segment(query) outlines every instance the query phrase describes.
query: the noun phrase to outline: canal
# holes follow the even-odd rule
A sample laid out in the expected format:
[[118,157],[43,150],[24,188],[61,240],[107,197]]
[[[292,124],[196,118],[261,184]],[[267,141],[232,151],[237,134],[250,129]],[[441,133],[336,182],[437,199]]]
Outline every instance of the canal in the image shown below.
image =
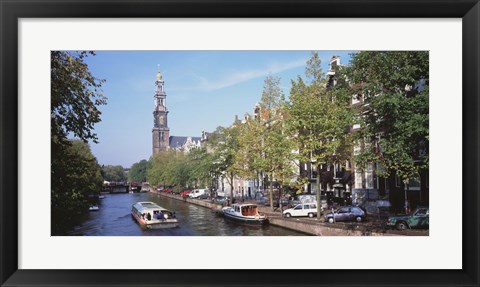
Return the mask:
[[[271,225],[263,226],[249,226],[230,221],[222,217],[215,215],[210,209],[185,202],[149,193],[139,193],[127,194],[107,194],[104,199],[100,199],[99,211],[90,212],[85,218],[82,223],[69,232],[67,235],[78,236],[293,236],[300,235],[305,236],[305,234]],[[179,227],[169,229],[151,230],[143,230],[130,214],[132,204],[140,201],[152,201],[165,208],[175,211],[178,219],[180,223]]]

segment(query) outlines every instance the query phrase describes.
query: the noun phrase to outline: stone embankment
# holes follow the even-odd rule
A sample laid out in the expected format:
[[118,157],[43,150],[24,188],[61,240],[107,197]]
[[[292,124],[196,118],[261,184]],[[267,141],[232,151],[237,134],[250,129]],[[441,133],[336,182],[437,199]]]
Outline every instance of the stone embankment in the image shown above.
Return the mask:
[[[402,232],[385,228],[384,224],[380,224],[374,221],[363,223],[340,223],[330,224],[323,221],[323,219],[311,218],[284,218],[279,210],[275,211],[271,211],[269,206],[259,206],[260,212],[267,214],[270,224],[312,235],[323,236],[381,236],[404,235],[423,236],[428,235],[428,230],[419,232],[414,230],[402,231]],[[210,209],[214,212],[221,212],[222,206],[216,204],[208,200],[193,199],[186,197],[182,197],[179,195],[160,192],[151,189],[150,192],[166,197],[187,202],[193,204],[205,207]]]

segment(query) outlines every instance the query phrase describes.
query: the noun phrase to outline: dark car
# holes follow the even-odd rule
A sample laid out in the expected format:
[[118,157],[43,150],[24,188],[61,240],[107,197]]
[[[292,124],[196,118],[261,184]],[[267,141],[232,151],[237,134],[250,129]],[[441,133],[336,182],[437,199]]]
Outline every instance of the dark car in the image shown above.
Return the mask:
[[226,197],[218,196],[217,197],[213,199],[213,202],[217,204],[223,204],[221,205],[225,204],[226,199],[227,199]]
[[[282,198],[281,201],[280,200],[278,198],[273,200],[273,206],[275,207],[279,207],[281,202],[281,203],[283,207],[287,207],[289,203],[288,199]],[[265,206],[269,206],[270,204],[270,202],[269,197],[263,197],[261,200],[261,201]]]
[[357,206],[345,206],[332,213],[332,212],[327,213],[324,215],[325,221],[330,222],[328,223],[333,223],[337,221],[352,221],[361,222],[365,220],[367,215],[365,211],[361,208]]
[[417,209],[410,214],[402,215],[390,216],[387,221],[387,226],[394,227],[399,230],[411,229],[416,228],[429,228],[429,207],[417,207]]

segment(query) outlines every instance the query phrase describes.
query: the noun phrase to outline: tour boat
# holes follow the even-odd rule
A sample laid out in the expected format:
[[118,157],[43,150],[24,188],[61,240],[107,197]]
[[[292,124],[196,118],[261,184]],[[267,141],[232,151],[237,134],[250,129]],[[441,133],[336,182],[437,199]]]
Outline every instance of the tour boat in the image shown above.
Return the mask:
[[225,217],[230,219],[244,223],[250,224],[261,225],[268,223],[267,215],[259,213],[257,205],[253,204],[232,204],[232,206],[223,207],[222,210]]
[[174,212],[168,210],[152,202],[138,202],[132,206],[132,215],[142,227],[149,229],[155,229],[177,227],[179,224]]

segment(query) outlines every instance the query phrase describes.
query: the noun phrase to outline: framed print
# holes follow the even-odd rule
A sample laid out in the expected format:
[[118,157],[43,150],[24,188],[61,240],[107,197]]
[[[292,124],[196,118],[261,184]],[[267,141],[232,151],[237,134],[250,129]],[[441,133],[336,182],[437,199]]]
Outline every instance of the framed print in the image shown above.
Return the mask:
[[[41,1],[1,2],[1,173],[0,205],[1,209],[0,286],[100,286],[104,285],[151,286],[282,286],[384,286],[479,286],[478,190],[479,34],[479,1],[296,1],[258,1],[254,2],[218,1],[100,1]],[[245,142],[255,142],[261,135],[261,149],[269,143],[276,113],[264,108],[261,96],[269,86],[290,94],[288,116],[301,120],[309,105],[294,110],[295,94],[309,94],[304,91],[328,91],[341,82],[340,74],[357,83],[329,96],[332,103],[346,94],[349,108],[361,102],[365,108],[378,103],[378,94],[365,78],[374,79],[380,74],[391,83],[401,76],[398,64],[387,64],[413,58],[417,64],[403,67],[415,76],[411,86],[402,82],[401,93],[407,100],[418,95],[427,97],[425,102],[405,103],[391,128],[424,135],[416,122],[426,123],[426,137],[420,150],[414,150],[415,162],[389,156],[380,136],[386,135],[385,125],[373,132],[383,163],[416,166],[426,157],[427,171],[411,178],[403,170],[380,182],[381,164],[352,167],[350,163],[316,165],[315,150],[309,151],[309,159],[297,164],[300,171],[311,174],[307,182],[295,181],[304,194],[284,192],[287,167],[256,176],[259,184],[228,180],[228,167],[208,170],[205,176],[214,179],[192,187],[189,182],[171,184],[163,177],[144,176],[137,180],[115,179],[113,159],[134,157],[117,147],[128,146],[152,156],[148,169],[161,173],[168,164],[166,150],[188,151],[215,137],[215,126],[234,123],[253,124],[242,135]],[[87,165],[92,190],[100,187],[103,193],[81,192],[81,207],[61,198],[55,190],[66,183],[60,175],[98,159],[100,164]],[[347,121],[347,116],[336,118],[342,136],[353,134],[354,126],[367,123],[368,112]],[[55,107],[57,93],[71,93],[73,100],[84,99],[85,106]],[[217,148],[227,146],[235,131],[219,128]],[[261,225],[270,220],[272,228],[243,229],[229,219]],[[71,134],[88,142],[105,141],[90,151],[81,141],[63,144]],[[142,170],[140,158],[124,159],[131,175]],[[85,209],[88,219],[69,225],[76,207]],[[362,137],[346,139],[345,149],[356,150],[353,144],[373,134],[356,132]],[[327,75],[315,85],[315,70],[323,60]],[[83,71],[65,82],[55,79],[70,76],[62,70],[72,66]],[[117,109],[95,110],[107,100],[97,89],[103,91]],[[187,204],[211,208],[226,217],[219,219],[208,209],[181,209]],[[71,122],[74,117],[90,129],[70,124],[66,130],[56,126]],[[186,223],[187,218],[209,218],[208,224]],[[293,148],[277,136],[271,150],[285,144],[287,151]],[[339,213],[358,212],[343,225]],[[201,153],[189,158],[173,154],[188,164],[202,157]],[[256,161],[236,156],[242,169]],[[394,214],[381,218],[384,201]],[[386,192],[399,189],[398,196],[382,200]],[[314,77],[304,83],[301,75],[307,62],[306,74]],[[249,119],[270,119],[266,125],[257,125]],[[226,159],[226,148],[214,162],[218,165]],[[375,204],[377,219],[372,220],[371,206],[359,202]],[[225,113],[232,117],[227,124],[218,121]],[[293,212],[300,206],[305,215],[297,218]],[[68,184],[72,186],[83,179],[70,177]],[[259,185],[265,186],[264,194],[256,198]],[[386,106],[404,104],[389,98]],[[369,74],[363,63],[369,63],[375,73]],[[178,129],[181,123],[196,130]],[[136,118],[146,118],[146,123],[135,122]],[[318,230],[316,221],[322,219],[322,228]],[[140,136],[147,145],[137,145]],[[339,147],[332,153],[340,159]],[[374,116],[369,128],[378,122]],[[102,210],[110,205],[111,214]],[[89,106],[89,97],[96,100]]]

